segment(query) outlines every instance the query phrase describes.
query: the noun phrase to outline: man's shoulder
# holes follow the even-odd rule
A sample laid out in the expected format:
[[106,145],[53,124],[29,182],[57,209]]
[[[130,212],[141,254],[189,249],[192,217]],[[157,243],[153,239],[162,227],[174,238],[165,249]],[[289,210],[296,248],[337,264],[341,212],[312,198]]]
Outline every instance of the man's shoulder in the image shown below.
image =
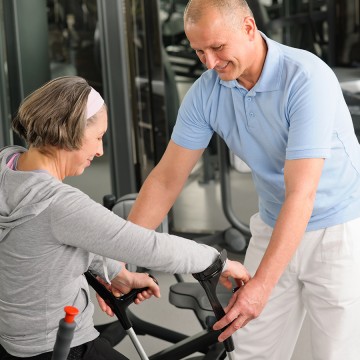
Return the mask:
[[285,68],[292,69],[296,69],[297,71],[301,71],[306,75],[312,76],[318,73],[324,73],[329,74],[331,70],[324,60],[323,60],[317,55],[307,50],[296,48],[281,44],[279,44],[284,60],[284,64]]

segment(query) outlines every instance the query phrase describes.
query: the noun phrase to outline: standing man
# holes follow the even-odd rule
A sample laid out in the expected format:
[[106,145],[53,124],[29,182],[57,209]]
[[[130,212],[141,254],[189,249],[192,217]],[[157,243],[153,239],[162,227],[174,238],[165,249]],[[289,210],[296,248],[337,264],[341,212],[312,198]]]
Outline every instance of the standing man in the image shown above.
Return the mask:
[[359,360],[360,355],[360,147],[355,135],[351,118],[336,76],[324,62],[311,53],[279,44],[258,31],[252,12],[244,0],[193,0],[188,3],[184,16],[185,31],[192,47],[208,69],[192,86],[182,103],[169,145],[162,159],[146,180],[128,219],[145,227],[156,228],[176,200],[193,167],[201,156],[214,132],[220,135],[232,151],[250,166],[259,199],[259,213],[251,217],[250,226],[252,237],[245,257],[245,265],[253,276],[247,284],[234,294],[226,310],[226,316],[214,325],[215,330],[230,325],[220,336],[220,341],[233,334],[236,348],[236,360],[250,359],[283,360],[290,359],[306,312],[310,321],[313,357],[318,360]]

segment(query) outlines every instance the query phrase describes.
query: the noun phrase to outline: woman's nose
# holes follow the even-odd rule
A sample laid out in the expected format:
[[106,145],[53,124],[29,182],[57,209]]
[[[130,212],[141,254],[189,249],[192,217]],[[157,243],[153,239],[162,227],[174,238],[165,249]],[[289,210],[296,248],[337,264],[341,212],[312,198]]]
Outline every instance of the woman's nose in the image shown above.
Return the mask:
[[102,141],[100,146],[99,144],[99,147],[96,153],[96,156],[99,157],[103,155],[104,153],[103,147],[103,143]]

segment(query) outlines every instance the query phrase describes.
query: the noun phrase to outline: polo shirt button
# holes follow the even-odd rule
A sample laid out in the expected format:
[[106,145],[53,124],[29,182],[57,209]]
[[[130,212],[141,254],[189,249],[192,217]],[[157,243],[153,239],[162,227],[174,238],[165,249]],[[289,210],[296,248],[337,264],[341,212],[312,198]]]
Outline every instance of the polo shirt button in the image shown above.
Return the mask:
[[247,101],[252,101],[252,98],[250,97],[246,98],[249,100]]
[[254,116],[254,113],[252,112],[251,111],[249,115],[252,117]]

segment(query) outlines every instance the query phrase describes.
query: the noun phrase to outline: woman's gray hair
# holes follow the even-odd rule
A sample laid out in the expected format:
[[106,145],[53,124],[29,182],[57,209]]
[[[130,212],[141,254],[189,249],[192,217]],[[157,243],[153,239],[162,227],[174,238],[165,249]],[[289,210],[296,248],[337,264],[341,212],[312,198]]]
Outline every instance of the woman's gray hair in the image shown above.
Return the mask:
[[53,146],[61,149],[70,150],[75,150],[81,147],[85,129],[88,122],[94,119],[86,119],[86,111],[88,96],[92,88],[85,79],[75,76],[65,76],[54,79],[48,82],[25,98],[21,104],[15,117],[12,122],[12,126],[15,132],[26,141],[27,145],[41,149],[47,146]]

